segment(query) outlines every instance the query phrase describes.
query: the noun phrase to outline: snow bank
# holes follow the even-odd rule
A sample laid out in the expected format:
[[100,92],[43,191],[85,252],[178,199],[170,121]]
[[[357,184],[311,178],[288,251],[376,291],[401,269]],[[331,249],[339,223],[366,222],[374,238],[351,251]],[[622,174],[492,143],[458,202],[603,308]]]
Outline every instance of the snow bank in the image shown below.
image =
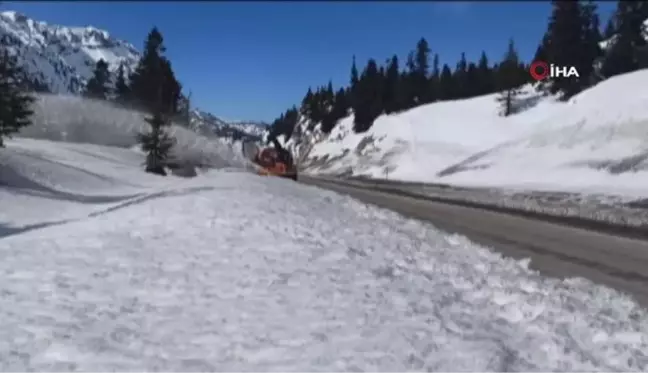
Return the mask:
[[[39,95],[34,107],[34,125],[24,128],[19,136],[40,139],[133,148],[137,147],[135,135],[139,132],[148,130],[149,126],[144,120],[145,114],[135,111],[117,107],[108,102],[92,100],[74,96],[50,95]],[[241,143],[215,137],[207,137],[180,126],[174,125],[169,129],[178,142],[173,151],[175,157],[181,161],[218,168],[227,167],[244,167],[247,163],[241,152]]]
[[647,170],[648,142],[648,70],[642,70],[609,79],[563,103],[552,97],[542,97],[530,87],[524,87],[521,104],[525,110],[508,118],[501,117],[494,95],[426,105],[400,114],[380,117],[366,134],[352,134],[352,116],[342,120],[327,139],[313,145],[304,166],[308,172],[327,174],[350,174],[409,181],[438,182],[461,185],[621,194],[639,196],[648,195],[648,174]]
[[[627,297],[585,281],[546,279],[526,268],[528,263],[505,259],[458,236],[449,236],[429,225],[362,204],[344,196],[276,178],[263,178],[239,172],[212,171],[192,179],[152,178],[144,173],[115,172],[119,162],[131,163],[122,151],[87,145],[49,143],[61,163],[72,162],[72,151],[89,153],[77,159],[79,172],[66,188],[81,194],[87,182],[96,190],[127,191],[129,183],[147,187],[139,196],[124,196],[118,201],[88,201],[63,221],[37,222],[23,228],[10,216],[0,217],[0,253],[0,292],[3,306],[0,310],[0,370],[102,370],[317,371],[488,370],[496,371],[565,370],[645,370],[648,366],[648,314]],[[46,200],[59,202],[58,211],[72,203],[53,194],[31,195],[22,190],[0,188],[0,192],[21,194],[21,199],[2,199],[3,210],[43,210],[53,207],[39,203]],[[91,172],[115,178],[101,183]],[[35,150],[36,139],[21,146]],[[80,160],[97,159],[87,165]]]

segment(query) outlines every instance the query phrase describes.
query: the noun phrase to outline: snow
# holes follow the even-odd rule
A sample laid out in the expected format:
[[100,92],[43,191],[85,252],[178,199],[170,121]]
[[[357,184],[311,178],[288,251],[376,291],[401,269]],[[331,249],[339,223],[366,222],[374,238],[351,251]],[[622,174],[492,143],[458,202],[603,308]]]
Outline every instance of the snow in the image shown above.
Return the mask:
[[5,165],[0,175],[0,253],[0,370],[94,371],[171,370],[280,371],[387,371],[538,370],[639,371],[648,369],[648,314],[627,296],[583,280],[547,279],[528,269],[528,262],[506,259],[466,239],[334,193],[277,178],[265,178],[232,169],[213,170],[191,179],[157,177],[143,172],[135,152],[123,148],[19,138],[11,141],[1,155]]
[[[137,146],[136,133],[147,130],[150,126],[145,120],[146,114],[114,106],[108,102],[85,99],[77,96],[39,95],[34,107],[33,124],[23,129],[19,135],[24,137],[81,143],[85,143],[132,148]],[[223,167],[245,167],[248,162],[241,153],[241,145],[239,141],[200,134],[178,125],[173,125],[169,130],[177,141],[173,151],[174,157],[181,161],[200,166]]]
[[590,194],[597,193],[636,197],[648,197],[648,141],[648,70],[641,70],[609,79],[563,103],[550,96],[542,96],[529,86],[525,87],[521,97],[524,108],[520,113],[505,118],[500,115],[494,95],[462,100],[429,104],[398,114],[380,116],[369,131],[363,134],[352,134],[352,117],[344,118],[328,137],[310,146],[302,164],[308,173],[331,175],[350,174],[385,179],[441,183],[463,186],[492,187],[522,190],[565,191]]

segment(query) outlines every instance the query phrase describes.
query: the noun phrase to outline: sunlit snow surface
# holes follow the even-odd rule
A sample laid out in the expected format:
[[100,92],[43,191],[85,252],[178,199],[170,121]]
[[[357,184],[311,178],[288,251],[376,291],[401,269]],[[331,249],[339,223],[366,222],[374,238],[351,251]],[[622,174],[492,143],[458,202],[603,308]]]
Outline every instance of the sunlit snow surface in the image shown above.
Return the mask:
[[[0,187],[4,236],[0,240],[0,371],[125,370],[335,371],[464,370],[582,370],[599,371],[648,369],[648,315],[628,298],[614,291],[579,280],[563,281],[548,279],[528,270],[525,263],[505,259],[458,236],[450,236],[429,226],[330,192],[281,179],[264,178],[241,172],[213,171],[193,179],[159,178],[136,171],[140,161],[121,151],[108,152],[104,160],[97,161],[97,146],[87,146],[92,156],[79,153],[77,166],[94,172],[56,179],[60,167],[54,161],[47,177],[53,190],[65,181],[65,193],[124,198],[100,202],[63,200],[54,193],[29,193],[30,189]],[[13,212],[32,209],[28,221],[12,221]],[[37,153],[39,140],[16,143]],[[41,184],[44,173],[32,173],[25,177]],[[103,187],[96,175],[112,177]],[[22,225],[32,225],[32,230],[20,231]],[[93,182],[94,193],[89,193],[87,184]]]

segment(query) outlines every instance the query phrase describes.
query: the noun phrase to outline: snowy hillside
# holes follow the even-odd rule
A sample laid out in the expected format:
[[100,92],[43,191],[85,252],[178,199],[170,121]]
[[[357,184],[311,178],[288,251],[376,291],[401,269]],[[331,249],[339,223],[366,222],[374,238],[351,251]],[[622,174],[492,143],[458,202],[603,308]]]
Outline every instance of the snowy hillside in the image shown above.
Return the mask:
[[302,148],[306,153],[301,166],[309,173],[356,175],[403,180],[446,183],[462,185],[559,190],[640,195],[648,195],[648,84],[648,70],[642,70],[609,79],[563,103],[551,97],[540,96],[530,87],[526,87],[523,99],[528,108],[520,113],[506,118],[500,116],[495,94],[464,100],[429,104],[400,114],[379,117],[371,129],[365,134],[352,134],[352,117],[343,119],[327,138]]
[[[69,27],[49,24],[31,19],[24,15],[13,11],[0,12],[0,42],[18,56],[20,65],[24,67],[30,80],[35,84],[44,85],[53,93],[78,95],[82,92],[88,80],[92,77],[96,63],[102,58],[107,62],[115,80],[117,70],[122,63],[127,73],[134,69],[140,57],[140,52],[130,43],[114,38],[106,31],[89,26],[85,27]],[[246,137],[257,140],[265,129],[263,126],[254,126],[247,123],[228,123],[200,110],[195,110],[192,114],[192,125],[197,129],[214,132],[218,135],[237,138]]]

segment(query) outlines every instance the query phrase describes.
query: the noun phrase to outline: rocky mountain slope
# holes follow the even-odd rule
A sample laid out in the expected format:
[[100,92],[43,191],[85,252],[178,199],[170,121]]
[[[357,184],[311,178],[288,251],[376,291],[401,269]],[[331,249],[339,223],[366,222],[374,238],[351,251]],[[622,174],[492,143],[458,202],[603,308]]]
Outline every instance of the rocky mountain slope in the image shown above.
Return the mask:
[[[113,37],[106,31],[89,26],[85,27],[67,27],[34,20],[13,10],[0,13],[0,43],[18,57],[20,63],[25,69],[29,79],[36,88],[58,94],[80,94],[93,73],[96,62],[103,58],[109,65],[109,70],[116,76],[116,72],[120,65],[124,66],[126,72],[133,71],[140,57],[140,52],[130,43]],[[244,122],[229,123],[210,113],[197,109],[192,111],[191,126],[205,134],[210,133],[226,137],[260,139],[268,126],[262,123]]]

